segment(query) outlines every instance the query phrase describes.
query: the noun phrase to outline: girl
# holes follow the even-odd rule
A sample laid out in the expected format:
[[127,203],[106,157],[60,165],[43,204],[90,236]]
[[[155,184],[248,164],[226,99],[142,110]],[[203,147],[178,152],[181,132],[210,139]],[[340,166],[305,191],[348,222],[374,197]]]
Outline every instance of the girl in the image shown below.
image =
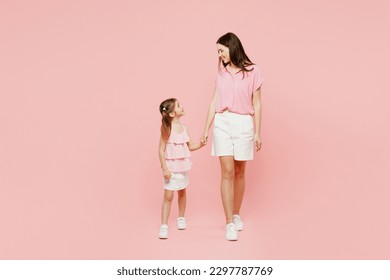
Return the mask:
[[261,86],[263,79],[259,67],[252,62],[246,54],[238,37],[232,33],[228,33],[217,39],[217,47],[219,59],[219,66],[215,91],[209,109],[201,142],[206,145],[210,126],[214,120],[212,154],[219,157],[221,172],[221,193],[226,222],[226,231],[225,236],[227,240],[238,240],[237,230],[242,230],[244,225],[239,215],[245,188],[245,174],[246,160],[253,160],[253,145],[258,151],[261,147],[260,129],[261,117]]
[[160,227],[159,238],[164,239],[168,238],[168,220],[175,189],[178,193],[179,218],[177,220],[177,225],[178,229],[182,230],[186,229],[186,221],[184,217],[186,204],[186,188],[189,183],[188,171],[191,169],[190,151],[194,151],[201,148],[206,143],[193,143],[189,137],[188,129],[180,123],[180,119],[184,114],[184,109],[174,97],[161,102],[159,109],[162,116],[161,135],[159,145],[159,157],[164,179],[164,197],[162,205],[162,209],[161,220],[162,224]]

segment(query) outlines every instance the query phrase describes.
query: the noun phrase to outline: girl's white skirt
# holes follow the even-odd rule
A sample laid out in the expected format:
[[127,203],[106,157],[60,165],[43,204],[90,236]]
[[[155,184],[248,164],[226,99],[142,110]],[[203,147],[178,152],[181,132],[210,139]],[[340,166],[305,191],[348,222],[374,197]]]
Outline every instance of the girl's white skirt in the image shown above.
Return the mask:
[[189,177],[188,172],[171,172],[171,177],[169,180],[165,179],[163,180],[164,189],[175,191],[180,190],[186,188],[189,184]]

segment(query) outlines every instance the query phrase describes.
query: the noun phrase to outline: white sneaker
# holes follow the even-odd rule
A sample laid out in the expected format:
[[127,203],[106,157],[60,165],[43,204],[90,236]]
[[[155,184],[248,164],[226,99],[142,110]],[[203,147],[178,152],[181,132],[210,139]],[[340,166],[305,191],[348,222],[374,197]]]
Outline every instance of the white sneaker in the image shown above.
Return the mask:
[[177,227],[179,230],[183,230],[186,229],[186,219],[183,217],[179,217],[177,220]]
[[168,237],[168,225],[166,224],[164,224],[160,226],[159,237],[161,239],[167,239]]
[[239,231],[243,230],[244,226],[244,224],[241,219],[239,215],[235,214],[234,216],[233,214],[233,222],[237,230]]
[[234,223],[230,223],[226,225],[226,236],[225,234],[226,239],[230,241],[234,241],[238,240],[238,234],[236,229]]

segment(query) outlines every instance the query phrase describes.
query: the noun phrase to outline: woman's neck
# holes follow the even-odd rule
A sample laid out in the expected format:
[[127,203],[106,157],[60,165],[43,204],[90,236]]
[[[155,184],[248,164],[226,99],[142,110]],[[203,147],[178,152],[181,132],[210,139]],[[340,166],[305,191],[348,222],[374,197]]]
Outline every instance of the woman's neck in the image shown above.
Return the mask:
[[227,65],[231,68],[234,69],[241,69],[239,67],[235,65],[231,62]]
[[242,69],[240,68],[239,67],[235,65],[230,62],[228,65],[229,71],[230,73],[235,74],[237,73]]

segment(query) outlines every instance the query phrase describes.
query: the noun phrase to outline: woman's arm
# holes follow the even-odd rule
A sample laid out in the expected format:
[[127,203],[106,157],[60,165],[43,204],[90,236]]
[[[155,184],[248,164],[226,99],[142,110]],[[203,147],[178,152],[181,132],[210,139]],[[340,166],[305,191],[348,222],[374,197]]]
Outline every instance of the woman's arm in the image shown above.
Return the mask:
[[207,116],[203,134],[201,138],[201,143],[205,145],[206,143],[207,145],[207,141],[210,127],[214,119],[215,113],[215,107],[217,96],[217,89],[215,89],[213,97],[209,106],[209,108]]
[[171,175],[171,172],[168,170],[165,158],[165,152],[167,140],[160,137],[159,145],[159,149],[158,154],[159,152],[159,158],[161,166],[161,168],[163,171],[163,175],[165,179],[170,179]]
[[252,100],[254,108],[254,122],[255,124],[254,139],[256,150],[257,151],[261,149],[262,142],[261,139],[260,135],[261,123],[261,87],[253,93],[253,100]]

